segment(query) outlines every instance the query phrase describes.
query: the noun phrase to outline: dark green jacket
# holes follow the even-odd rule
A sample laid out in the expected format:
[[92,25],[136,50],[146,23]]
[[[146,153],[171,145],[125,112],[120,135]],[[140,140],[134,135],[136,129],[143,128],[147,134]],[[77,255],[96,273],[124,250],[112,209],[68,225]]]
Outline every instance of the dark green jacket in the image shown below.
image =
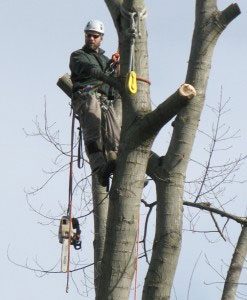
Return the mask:
[[[84,46],[83,48],[75,51],[71,54],[70,61],[71,78],[73,85],[73,92],[74,92],[88,85],[97,85],[102,82],[91,77],[90,73],[90,69],[94,68],[100,70],[104,72],[107,68],[109,60],[104,54],[104,51],[101,49],[97,52],[89,49]],[[107,95],[109,90],[109,85],[104,84],[99,87],[99,91]]]

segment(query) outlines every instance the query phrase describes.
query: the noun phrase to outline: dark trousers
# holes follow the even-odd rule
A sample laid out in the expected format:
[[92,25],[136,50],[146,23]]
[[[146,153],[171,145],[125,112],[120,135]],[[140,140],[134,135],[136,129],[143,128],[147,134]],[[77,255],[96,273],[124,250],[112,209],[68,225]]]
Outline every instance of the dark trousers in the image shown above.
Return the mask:
[[74,110],[80,122],[82,128],[85,147],[88,156],[93,170],[96,169],[106,162],[109,156],[117,152],[119,144],[120,133],[120,129],[112,103],[108,100],[106,96],[96,92],[92,92],[83,93],[81,90],[73,94],[72,105]]

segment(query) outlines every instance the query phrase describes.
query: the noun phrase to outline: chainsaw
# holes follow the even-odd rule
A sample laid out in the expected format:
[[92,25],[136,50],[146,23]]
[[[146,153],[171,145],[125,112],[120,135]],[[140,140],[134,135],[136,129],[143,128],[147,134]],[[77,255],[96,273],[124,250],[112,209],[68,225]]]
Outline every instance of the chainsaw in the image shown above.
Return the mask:
[[59,231],[58,235],[59,241],[62,245],[61,264],[61,268],[62,272],[67,272],[68,267],[69,253],[69,245],[73,245],[75,250],[80,250],[81,248],[81,243],[80,236],[81,232],[79,223],[78,219],[74,218],[71,219],[71,224],[70,222],[70,218],[67,216],[63,216],[60,221]]

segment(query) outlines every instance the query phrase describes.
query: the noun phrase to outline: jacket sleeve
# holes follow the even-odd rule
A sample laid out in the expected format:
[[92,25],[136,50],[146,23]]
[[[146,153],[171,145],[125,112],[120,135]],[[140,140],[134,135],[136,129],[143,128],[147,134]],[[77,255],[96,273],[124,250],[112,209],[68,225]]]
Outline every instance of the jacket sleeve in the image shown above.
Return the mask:
[[90,72],[93,67],[94,66],[87,62],[86,63],[84,56],[80,53],[76,51],[77,52],[73,52],[70,57],[70,62],[69,66],[72,73],[76,74],[77,76],[83,74],[87,76],[88,75],[90,75]]

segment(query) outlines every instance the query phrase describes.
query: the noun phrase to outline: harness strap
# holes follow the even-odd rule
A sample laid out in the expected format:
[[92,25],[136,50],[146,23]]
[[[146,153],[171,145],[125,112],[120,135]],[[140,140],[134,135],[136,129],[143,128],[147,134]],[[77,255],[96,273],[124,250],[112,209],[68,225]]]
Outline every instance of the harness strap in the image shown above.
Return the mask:
[[78,141],[78,148],[77,163],[78,168],[81,169],[84,165],[83,149],[82,148],[82,129],[80,125],[78,128],[79,131],[78,136],[79,136]]

